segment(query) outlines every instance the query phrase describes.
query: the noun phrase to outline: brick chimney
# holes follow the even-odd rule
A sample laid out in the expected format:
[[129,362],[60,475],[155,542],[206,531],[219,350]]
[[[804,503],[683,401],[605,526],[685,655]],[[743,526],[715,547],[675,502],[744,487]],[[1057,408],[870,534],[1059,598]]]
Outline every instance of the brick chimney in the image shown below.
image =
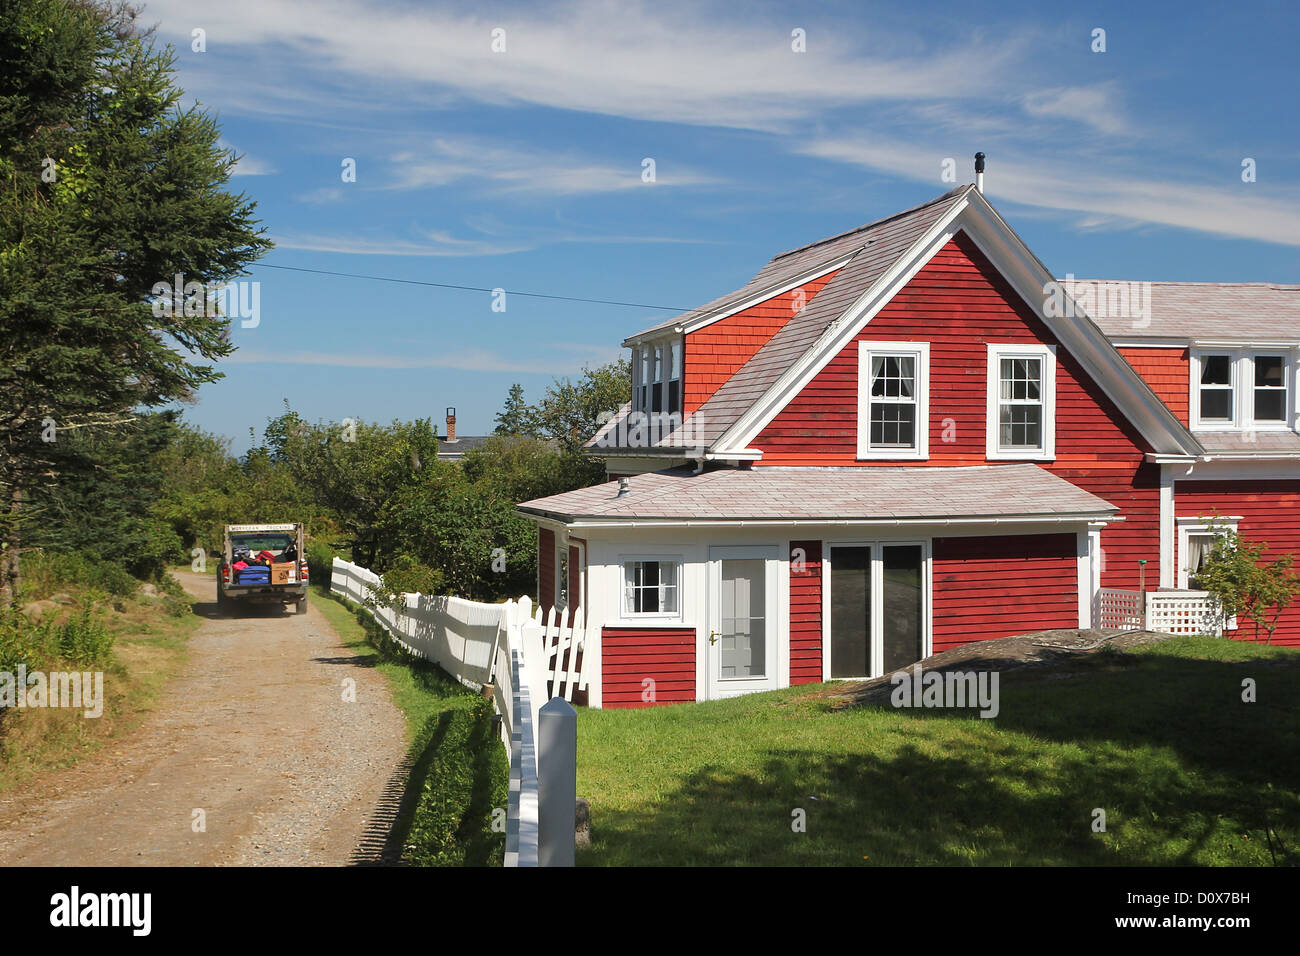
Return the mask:
[[448,407],[446,410],[446,435],[444,440],[448,442],[456,442],[456,411],[455,407]]

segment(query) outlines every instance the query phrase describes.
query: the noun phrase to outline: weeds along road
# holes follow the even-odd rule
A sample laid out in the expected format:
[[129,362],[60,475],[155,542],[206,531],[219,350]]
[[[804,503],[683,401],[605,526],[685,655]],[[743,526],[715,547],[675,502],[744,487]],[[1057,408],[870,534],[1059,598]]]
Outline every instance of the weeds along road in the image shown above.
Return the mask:
[[[9,865],[336,865],[377,860],[395,804],[390,782],[399,779],[406,747],[404,715],[390,702],[385,679],[352,654],[313,607],[298,616],[274,606],[236,611],[233,617],[217,616],[213,575],[176,572],[204,620],[191,639],[184,671],[171,679],[140,728],[67,770],[43,773],[14,793],[0,797],[0,860]],[[355,680],[355,703],[344,702],[344,678]],[[196,810],[204,811],[206,832],[195,832]]]

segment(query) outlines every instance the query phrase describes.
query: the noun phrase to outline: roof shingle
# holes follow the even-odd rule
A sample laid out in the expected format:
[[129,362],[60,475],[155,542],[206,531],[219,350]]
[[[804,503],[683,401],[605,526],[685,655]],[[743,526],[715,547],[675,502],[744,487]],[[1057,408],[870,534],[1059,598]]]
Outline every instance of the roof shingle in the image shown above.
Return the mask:
[[788,468],[722,469],[695,474],[688,468],[631,476],[628,495],[619,496],[619,482],[610,482],[519,504],[520,511],[568,521],[582,517],[613,520],[662,519],[703,520],[894,520],[1003,519],[1024,516],[1103,520],[1120,509],[1034,464],[1020,463],[947,468],[878,466],[853,468]]

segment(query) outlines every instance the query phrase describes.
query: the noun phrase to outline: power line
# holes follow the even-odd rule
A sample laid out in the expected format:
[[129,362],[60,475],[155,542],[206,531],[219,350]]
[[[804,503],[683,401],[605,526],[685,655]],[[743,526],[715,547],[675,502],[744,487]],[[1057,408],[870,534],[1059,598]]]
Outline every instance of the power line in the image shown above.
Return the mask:
[[[256,263],[249,268],[266,268],[376,281],[467,291],[494,293],[496,289],[444,283],[360,274],[260,263]],[[648,304],[508,290],[502,289],[507,295],[554,300],[666,311],[681,313],[695,310]]]

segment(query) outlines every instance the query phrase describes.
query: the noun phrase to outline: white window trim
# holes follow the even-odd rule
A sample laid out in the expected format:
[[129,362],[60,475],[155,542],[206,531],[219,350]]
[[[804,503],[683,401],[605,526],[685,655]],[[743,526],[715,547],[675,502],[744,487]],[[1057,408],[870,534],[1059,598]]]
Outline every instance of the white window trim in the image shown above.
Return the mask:
[[[1055,461],[1056,399],[1056,345],[1006,343],[1002,344],[988,343],[987,348],[986,404],[986,457],[990,460],[1012,460]],[[999,446],[1000,363],[1001,359],[1017,357],[1037,358],[1042,360],[1042,378],[1041,393],[1043,413],[1042,432],[1042,448],[1016,450],[1002,450]]]
[[[1175,517],[1178,537],[1177,588],[1183,590],[1188,590],[1188,572],[1186,561],[1189,550],[1189,537],[1194,534],[1212,534],[1211,521],[1204,516]],[[1238,531],[1241,516],[1223,516],[1218,519],[1217,526],[1220,531],[1227,530]]]
[[[617,569],[617,605],[619,613],[619,620],[623,622],[642,622],[651,621],[670,622],[683,620],[683,578],[685,563],[682,553],[654,553],[644,554],[619,554]],[[671,612],[636,612],[628,610],[626,598],[627,565],[636,562],[650,562],[650,561],[676,564],[677,611]]]
[[[859,341],[857,460],[928,460],[929,408],[929,366],[930,346],[929,342],[909,342]],[[916,410],[915,445],[912,449],[890,446],[873,448],[870,443],[871,403],[871,360],[873,355],[899,355],[911,357],[915,360],[916,378],[915,388]]]
[[[1214,347],[1204,346],[1191,349],[1189,365],[1189,419],[1192,431],[1296,431],[1300,426],[1298,421],[1296,385],[1297,381],[1296,352],[1290,349],[1273,347]],[[1255,420],[1254,415],[1254,362],[1257,357],[1279,357],[1283,359],[1286,420]],[[1202,366],[1205,357],[1228,355],[1230,366],[1232,420],[1202,420],[1200,416],[1200,397]]]
[[[1189,577],[1186,560],[1190,547],[1189,537],[1194,534],[1208,534],[1213,533],[1210,520],[1203,516],[1175,517],[1178,539],[1177,584],[1178,590],[1189,590]],[[1228,530],[1239,531],[1239,524],[1243,516],[1220,516],[1215,523],[1218,531]],[[1238,626],[1238,618],[1234,616],[1225,622],[1225,630],[1236,630]]]

